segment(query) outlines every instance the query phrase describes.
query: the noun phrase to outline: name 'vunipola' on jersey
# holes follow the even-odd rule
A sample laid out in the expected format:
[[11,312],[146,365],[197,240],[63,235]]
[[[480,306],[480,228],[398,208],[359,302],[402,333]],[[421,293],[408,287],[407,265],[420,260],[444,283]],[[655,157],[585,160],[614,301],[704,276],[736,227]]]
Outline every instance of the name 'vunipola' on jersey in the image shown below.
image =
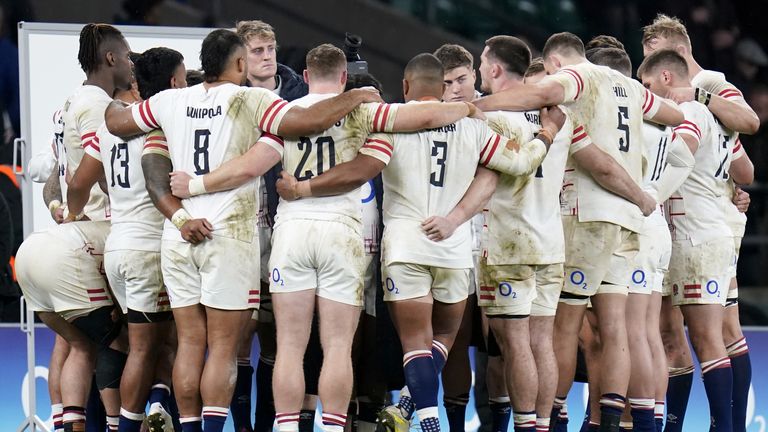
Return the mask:
[[[275,140],[277,145],[282,145],[282,140],[274,136],[287,109],[288,103],[272,92],[261,88],[247,88],[228,83],[208,88],[201,84],[189,88],[165,90],[132,108],[133,117],[137,125],[146,132],[156,128],[162,128],[167,142],[167,149],[175,170],[180,170],[196,175],[203,175],[227,161],[243,154],[259,139],[263,141]],[[256,232],[257,213],[259,208],[258,178],[232,190],[196,196],[183,200],[184,207],[194,218],[206,218],[213,226],[213,235],[228,237],[248,242],[252,241]],[[182,241],[179,230],[166,220],[163,238]],[[163,153],[163,148],[145,146],[145,151]],[[253,128],[254,118],[258,127]]]
[[[272,145],[282,156],[283,168],[299,180],[306,180],[321,174],[337,165],[354,159],[369,134],[376,132],[392,132],[399,105],[374,103],[367,103],[359,106],[340,120],[331,128],[315,136],[296,139],[286,139],[284,146]],[[362,216],[362,211],[359,188],[343,194],[325,197],[314,197],[293,201],[280,200],[277,212],[276,223],[292,218],[319,220],[338,220],[360,224]],[[288,106],[309,107],[320,101],[336,96],[336,94],[310,94],[291,102]]]
[[[641,184],[643,178],[642,121],[653,117],[659,109],[661,100],[636,81],[606,67],[584,62],[564,68],[545,79],[557,80],[565,90],[565,106],[574,125],[583,125],[587,135],[593,139],[595,144],[617,161],[637,183]],[[642,228],[643,214],[637,206],[601,187],[589,174],[576,166],[572,176],[576,190],[576,203],[565,203],[576,209],[580,221],[602,221],[616,224],[635,232]]]
[[122,249],[159,252],[164,217],[153,204],[147,191],[141,163],[141,157],[146,143],[153,145],[165,145],[164,139],[159,131],[154,131],[147,136],[143,135],[126,141],[109,133],[104,124],[98,130],[94,138],[85,149],[86,153],[102,163],[111,203],[111,230],[105,246],[105,252]]
[[[463,119],[455,123],[431,130],[408,134],[373,134],[359,152],[378,159],[388,165],[383,172],[384,193],[383,214],[385,229],[382,241],[382,257],[384,264],[403,262],[449,268],[473,268],[471,236],[469,222],[458,227],[452,236],[439,242],[429,241],[420,224],[431,215],[445,216],[451,211],[463,196],[473,179],[478,164],[495,170],[510,165],[504,148],[507,140],[489,128],[484,121],[473,119]],[[537,166],[547,153],[544,143],[537,142],[528,152],[521,148],[518,154],[526,167]]]

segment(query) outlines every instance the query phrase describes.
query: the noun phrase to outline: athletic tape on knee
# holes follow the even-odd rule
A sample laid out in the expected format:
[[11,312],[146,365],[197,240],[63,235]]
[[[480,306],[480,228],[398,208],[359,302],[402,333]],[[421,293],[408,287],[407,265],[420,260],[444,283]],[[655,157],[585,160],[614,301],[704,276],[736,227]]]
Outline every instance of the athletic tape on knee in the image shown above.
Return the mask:
[[96,360],[95,374],[95,378],[98,389],[102,390],[106,388],[118,388],[127,357],[127,355],[121,352],[108,347],[104,347],[99,349]]

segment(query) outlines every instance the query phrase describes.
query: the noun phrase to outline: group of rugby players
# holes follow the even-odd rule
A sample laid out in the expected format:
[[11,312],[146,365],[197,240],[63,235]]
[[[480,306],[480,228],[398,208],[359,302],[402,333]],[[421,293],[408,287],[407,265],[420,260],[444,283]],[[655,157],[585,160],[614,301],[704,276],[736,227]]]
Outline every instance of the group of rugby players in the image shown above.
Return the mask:
[[[17,254],[17,275],[28,304],[57,335],[48,375],[55,430],[86,431],[86,404],[94,377],[110,430],[137,431],[221,431],[231,409],[236,431],[311,430],[319,399],[324,431],[408,431],[415,416],[423,432],[439,431],[438,394],[441,371],[450,430],[462,430],[471,383],[468,349],[474,326],[488,355],[485,374],[493,431],[565,431],[569,422],[565,401],[574,379],[579,347],[585,354],[591,402],[581,430],[681,431],[694,369],[683,323],[699,360],[709,403],[712,431],[744,431],[751,370],[747,345],[739,325],[735,270],[749,196],[738,187],[752,182],[753,168],[737,136],[756,132],[758,120],[739,92],[719,73],[702,69],[694,60],[685,26],[676,19],[661,15],[643,30],[644,59],[634,80],[629,58],[617,39],[600,35],[586,45],[570,32],[551,35],[537,60],[522,40],[506,35],[487,39],[479,64],[482,94],[476,91],[473,56],[457,44],[415,56],[403,70],[403,105],[382,102],[373,76],[348,75],[345,53],[328,43],[308,51],[303,78],[275,61],[276,39],[271,26],[260,21],[239,22],[236,30],[211,31],[201,46],[202,83],[192,86],[180,53],[160,46],[135,55],[117,28],[91,23],[82,28],[78,59],[87,77],[54,116],[56,131],[49,163],[33,164],[46,180],[44,199],[59,226],[30,235]],[[396,405],[386,406],[385,357],[401,349],[404,384]],[[255,425],[251,421],[251,345],[255,332],[260,340]],[[387,346],[383,329],[392,320],[400,346]]]

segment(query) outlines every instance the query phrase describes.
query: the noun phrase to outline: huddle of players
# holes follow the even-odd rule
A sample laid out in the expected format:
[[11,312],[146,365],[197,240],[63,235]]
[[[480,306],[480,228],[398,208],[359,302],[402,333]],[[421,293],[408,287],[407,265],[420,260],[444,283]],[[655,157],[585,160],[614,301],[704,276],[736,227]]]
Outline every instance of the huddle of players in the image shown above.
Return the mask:
[[[571,385],[579,341],[589,354],[591,396],[595,399],[586,428],[618,431],[628,396],[632,430],[655,431],[663,417],[667,362],[658,330],[661,305],[665,335],[684,351],[681,310],[703,370],[715,430],[743,430],[749,363],[735,308],[723,309],[735,267],[734,241],[743,235],[743,219],[732,202],[749,202],[733,185],[751,182],[751,167],[733,131],[752,133],[754,114],[721,74],[700,70],[690,55],[690,43],[680,22],[662,16],[646,29],[646,59],[638,72],[647,89],[630,78],[629,59],[620,47],[585,49],[578,37],[565,33],[553,35],[544,47],[543,62],[531,64],[530,51],[521,40],[503,35],[489,39],[481,57],[482,89],[491,95],[475,101],[486,117],[466,102],[450,103],[445,84],[475,81],[471,62],[449,69],[437,57],[461,57],[462,50],[452,46],[413,58],[404,72],[404,104],[383,104],[376,93],[362,88],[343,93],[347,77],[344,53],[326,43],[307,55],[308,95],[290,103],[263,88],[244,88],[252,54],[234,32],[217,29],[204,40],[201,53],[205,84],[182,90],[161,90],[185,86],[182,57],[170,49],[152,49],[135,61],[140,98],[130,92],[129,48],[117,30],[105,25],[86,25],[81,36],[80,61],[89,78],[62,109],[63,138],[53,179],[63,176],[59,200],[47,189],[46,203],[55,215],[66,192],[66,222],[90,219],[32,235],[17,256],[19,280],[30,305],[68,344],[56,340],[61,388],[51,390],[65,430],[82,430],[88,371],[94,370],[112,429],[139,430],[149,393],[151,428],[167,428],[171,382],[184,431],[221,431],[232,399],[239,345],[263,296],[253,275],[260,275],[259,178],[280,161],[285,171],[276,186],[280,194],[268,266],[269,288],[277,333],[273,377],[275,415],[279,431],[297,430],[305,395],[302,362],[316,311],[324,358],[318,385],[325,431],[344,430],[353,381],[351,351],[361,311],[366,260],[359,187],[382,172],[383,189],[382,286],[402,347],[406,384],[398,404],[382,411],[381,423],[390,430],[407,430],[414,411],[423,430],[440,430],[437,413],[438,378],[462,324],[473,271],[477,273],[477,295],[497,345],[495,389],[489,384],[496,430],[507,430],[511,404],[515,430],[561,430],[567,422],[564,400]],[[686,402],[671,406],[690,390],[691,354],[669,351],[670,389],[667,430],[680,430]],[[469,219],[483,211],[481,254],[474,263]],[[179,340],[171,379],[168,337],[171,306]],[[130,352],[118,320],[112,318],[113,297],[127,315]],[[112,223],[103,222],[106,198],[96,184],[109,191]],[[665,214],[674,235],[665,245]],[[672,296],[660,300],[662,277]],[[109,286],[98,272],[102,258]],[[450,427],[463,429],[463,414]],[[459,66],[472,74],[453,75]]]

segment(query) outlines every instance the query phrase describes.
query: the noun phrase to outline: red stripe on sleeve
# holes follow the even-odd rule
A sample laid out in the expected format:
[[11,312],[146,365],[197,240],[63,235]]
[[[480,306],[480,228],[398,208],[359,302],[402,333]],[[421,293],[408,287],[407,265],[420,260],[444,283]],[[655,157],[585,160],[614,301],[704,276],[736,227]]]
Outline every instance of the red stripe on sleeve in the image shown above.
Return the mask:
[[382,115],[382,117],[380,120],[380,125],[378,131],[381,132],[385,131],[388,118],[389,111],[391,106],[389,105],[391,104],[386,104],[386,106]]
[[159,128],[159,125],[154,116],[151,110],[150,100],[149,99],[144,102],[146,105],[146,112],[148,116],[148,117],[152,123],[151,127],[152,126],[155,128]]
[[585,131],[580,134],[576,136],[573,137],[571,143],[573,144],[577,143],[587,137],[587,135],[586,131]]
[[581,125],[574,129],[572,135],[576,135],[582,132],[584,129],[583,125]]
[[280,104],[275,108],[267,125],[266,131],[271,131],[271,128],[274,121],[277,116],[288,103],[287,101],[281,100],[281,104]]
[[366,140],[366,143],[376,143],[382,145],[390,150],[393,150],[393,145],[386,141],[379,139],[370,138]]
[[147,101],[145,101],[139,104],[139,113],[142,120],[147,127],[153,127],[149,122],[147,116],[145,112],[145,106]]
[[736,89],[731,88],[723,90],[717,95],[726,98],[734,97],[738,97],[742,96],[740,92]]
[[379,104],[373,119],[372,129],[373,131],[377,131],[379,130],[378,125],[379,119],[383,108],[383,104]]
[[577,91],[575,96],[574,99],[578,99],[579,96],[583,88],[583,83],[580,76],[579,77],[578,73],[570,69],[561,69],[565,72],[572,76],[576,82],[577,86]]
[[276,105],[280,103],[282,101],[279,99],[275,101],[267,108],[267,109],[261,119],[258,126],[262,131],[265,130],[264,125],[265,122]]
[[94,137],[96,134],[96,132],[90,132],[81,136],[81,140],[86,140],[88,138]]
[[655,103],[655,97],[653,93],[647,90],[646,91],[646,98],[647,106],[643,109],[643,114],[647,114]]
[[374,143],[369,143],[364,145],[364,148],[366,148],[379,151],[379,152],[383,153],[389,157],[393,156],[392,155],[391,151],[388,149],[384,147]]
[[492,159],[499,145],[501,138],[499,135],[496,135],[494,142],[491,148],[487,157],[483,163],[483,165],[487,165]]
[[483,161],[484,159],[485,154],[489,147],[493,138],[492,136],[491,138],[489,138],[484,146],[481,151],[479,158],[480,161]]

